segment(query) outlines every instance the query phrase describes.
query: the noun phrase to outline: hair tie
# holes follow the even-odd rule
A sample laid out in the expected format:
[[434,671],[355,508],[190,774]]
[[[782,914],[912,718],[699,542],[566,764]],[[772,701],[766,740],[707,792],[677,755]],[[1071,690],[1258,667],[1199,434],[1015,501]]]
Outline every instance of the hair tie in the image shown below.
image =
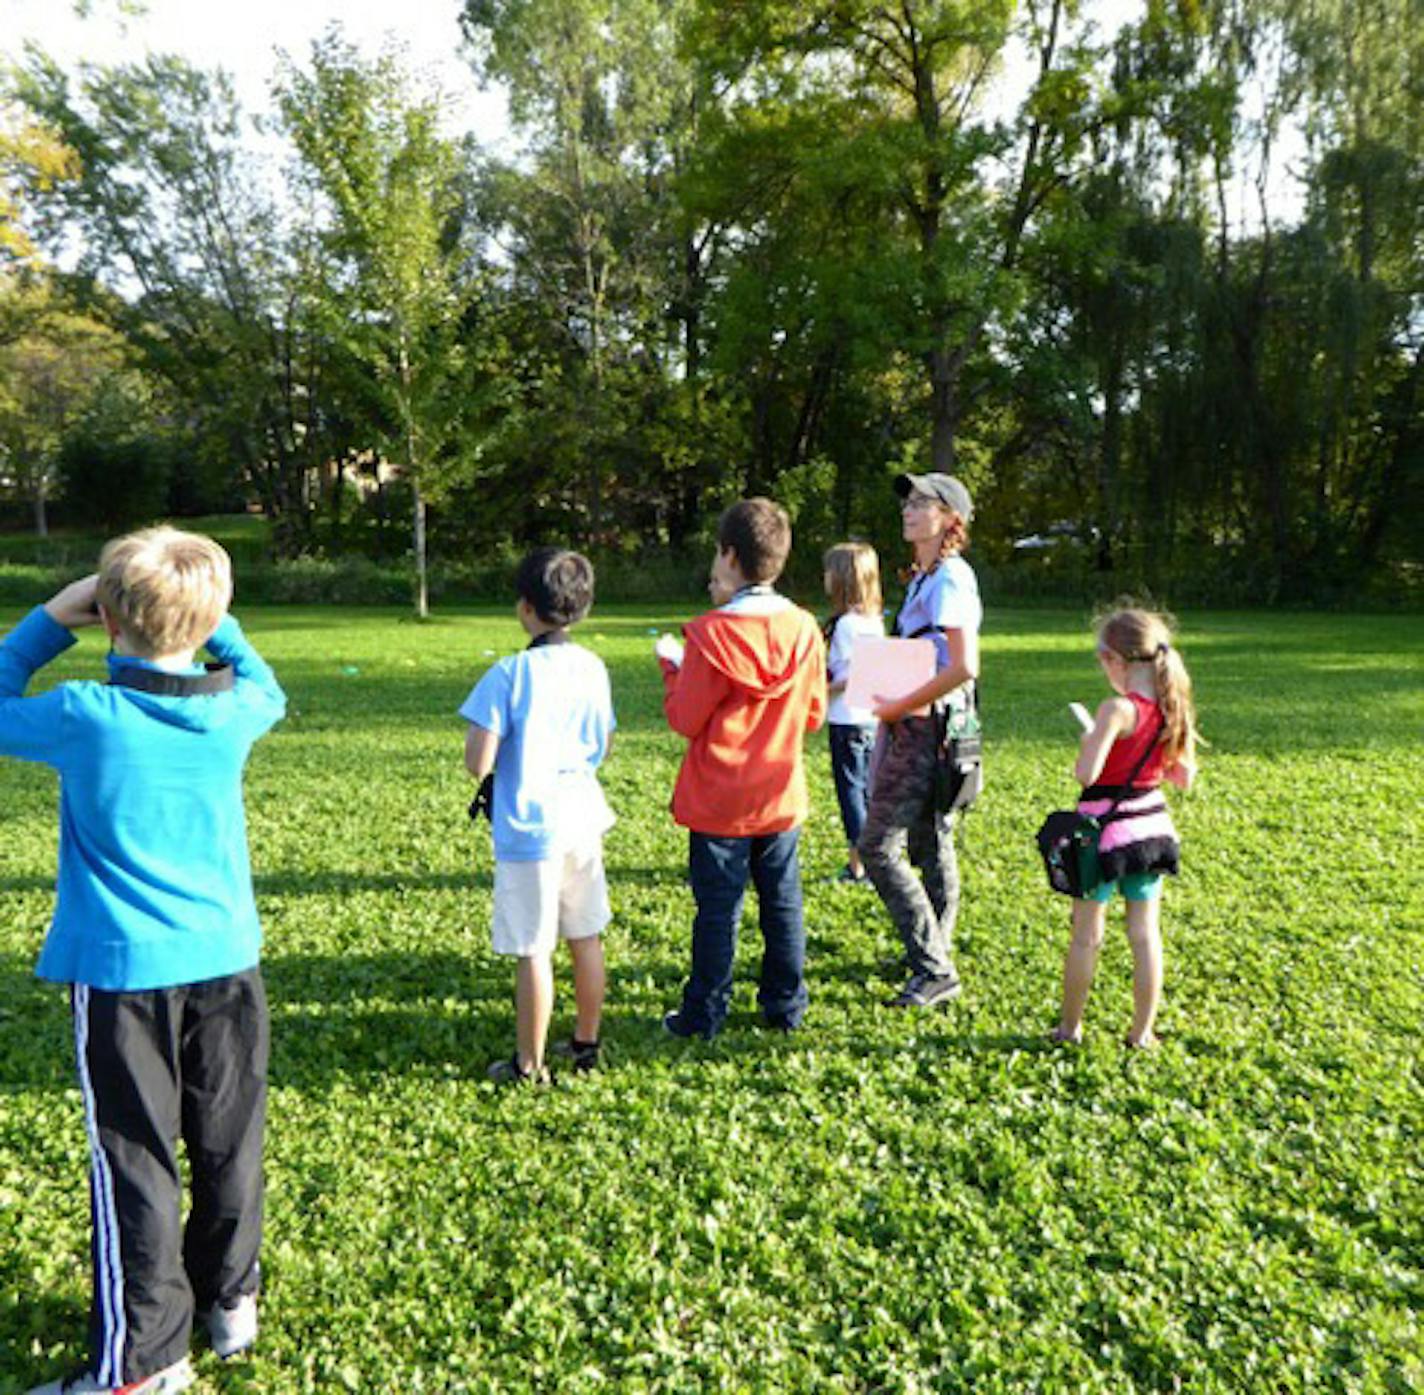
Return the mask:
[[1166,655],[1170,649],[1170,644],[1166,642],[1159,642],[1156,648],[1154,657],[1160,657]]

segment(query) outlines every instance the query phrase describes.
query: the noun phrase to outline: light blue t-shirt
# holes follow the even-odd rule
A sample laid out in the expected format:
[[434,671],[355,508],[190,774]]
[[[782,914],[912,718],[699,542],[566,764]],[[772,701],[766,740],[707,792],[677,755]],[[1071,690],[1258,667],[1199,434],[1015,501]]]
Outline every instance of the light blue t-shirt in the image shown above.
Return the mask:
[[498,661],[481,678],[459,709],[461,716],[501,738],[495,764],[492,815],[495,857],[503,862],[546,861],[557,848],[578,847],[597,840],[614,821],[595,774],[606,755],[615,723],[607,670],[599,657],[572,642],[539,644]]
[[982,609],[976,576],[972,568],[960,557],[954,556],[940,562],[932,571],[918,575],[911,583],[897,619],[897,634],[907,638],[924,629],[937,647],[936,670],[948,667],[952,660],[944,629],[956,629],[978,633],[982,622]]

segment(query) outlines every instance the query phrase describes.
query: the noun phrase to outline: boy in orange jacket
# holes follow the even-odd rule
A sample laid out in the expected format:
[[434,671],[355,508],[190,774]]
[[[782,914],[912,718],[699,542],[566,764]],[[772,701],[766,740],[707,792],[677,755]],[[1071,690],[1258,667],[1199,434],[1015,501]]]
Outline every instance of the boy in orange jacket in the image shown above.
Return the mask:
[[735,503],[721,517],[708,592],[716,608],[686,625],[684,652],[660,644],[668,725],[691,741],[674,788],[672,811],[677,822],[689,829],[689,875],[697,907],[692,936],[692,963],[680,1008],[665,1015],[663,1027],[674,1036],[713,1038],[727,1014],[741,907],[748,879],[756,887],[764,946],[758,1000],[765,1026],[788,1032],[799,1026],[808,1001],[804,977],[804,932],[798,851],[800,827],[809,811],[802,755],[803,735],[823,722],[827,704],[823,639],[814,618],[774,590],[791,548],[791,530],[786,511],[766,498],[753,498]]

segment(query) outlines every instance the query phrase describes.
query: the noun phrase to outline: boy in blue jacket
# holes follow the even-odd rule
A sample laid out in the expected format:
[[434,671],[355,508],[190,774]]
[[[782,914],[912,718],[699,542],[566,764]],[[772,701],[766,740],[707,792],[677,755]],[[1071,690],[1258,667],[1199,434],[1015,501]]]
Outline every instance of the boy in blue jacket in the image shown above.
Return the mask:
[[[164,527],[111,540],[101,554],[98,574],[72,584],[27,616],[0,644],[0,753],[52,765],[60,775],[60,841],[56,907],[36,970],[40,977],[70,985],[78,1072],[89,1142],[94,1288],[90,1320],[91,1365],[79,1375],[36,1388],[30,1395],[172,1395],[195,1380],[187,1355],[195,1311],[222,1358],[255,1341],[269,1019],[258,964],[260,935],[249,865],[241,782],[249,749],[285,712],[285,698],[274,677],[230,615],[231,571],[227,552],[207,538]],[[75,642],[73,630],[102,623],[111,640],[108,683],[67,682],[36,696],[22,696],[33,674]],[[191,1180],[191,1212],[182,1226],[177,1138],[182,1133]],[[201,644],[217,662],[194,664]]]

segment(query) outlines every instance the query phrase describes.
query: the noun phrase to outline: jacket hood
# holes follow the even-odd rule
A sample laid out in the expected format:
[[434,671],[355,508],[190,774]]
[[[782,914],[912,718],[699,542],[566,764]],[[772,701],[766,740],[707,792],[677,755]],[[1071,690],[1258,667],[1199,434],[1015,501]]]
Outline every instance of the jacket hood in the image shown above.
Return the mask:
[[812,659],[819,633],[811,616],[789,602],[784,608],[768,614],[714,611],[697,618],[683,628],[688,641],[696,644],[713,667],[758,698],[775,698],[785,693],[795,681],[799,670]]

